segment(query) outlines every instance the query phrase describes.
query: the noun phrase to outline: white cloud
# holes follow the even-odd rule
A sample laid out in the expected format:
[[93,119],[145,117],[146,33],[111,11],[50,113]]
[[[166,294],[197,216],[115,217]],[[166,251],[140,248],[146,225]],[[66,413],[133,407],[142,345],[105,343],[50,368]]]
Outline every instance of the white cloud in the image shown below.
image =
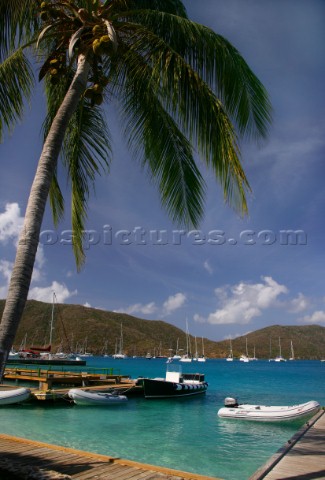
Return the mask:
[[169,315],[170,314],[176,310],[182,307],[186,301],[187,298],[185,294],[181,293],[176,293],[175,295],[171,296],[164,302],[163,307],[165,315]]
[[55,294],[58,303],[64,303],[66,299],[67,299],[77,294],[77,290],[71,291],[63,284],[61,284],[57,281],[53,281],[51,285],[46,287],[34,287],[29,290],[28,299],[32,299],[41,301],[46,302],[52,302],[53,296],[53,291]]
[[5,205],[5,211],[2,213],[0,213],[0,242],[4,244],[8,243],[8,241],[12,241],[16,242],[18,238],[21,227],[22,227],[24,218],[20,214],[20,209],[18,203],[9,203]]
[[[6,245],[11,242],[16,249],[18,240],[24,219],[20,214],[20,208],[18,203],[7,203],[5,206],[5,211],[0,214],[0,243]],[[38,246],[33,272],[32,281],[39,281],[42,277],[42,268],[46,261],[43,247],[40,243]],[[6,296],[13,266],[13,262],[4,259],[1,261],[0,272],[6,281],[6,285],[2,285],[0,288],[1,296]]]
[[148,315],[157,314],[158,311],[160,316],[166,316],[170,314],[183,306],[187,298],[185,294],[181,293],[177,293],[171,296],[163,303],[162,307],[157,306],[155,302],[150,302],[146,304],[138,303],[129,306],[124,308],[115,309],[114,312],[121,313],[126,313],[132,315],[138,314],[143,315]]
[[200,323],[205,323],[206,321],[206,319],[202,316],[198,314],[194,314],[193,318],[195,322]]
[[[263,283],[249,284],[242,282],[232,287],[227,286],[223,288],[219,288],[215,290],[217,296],[221,305],[216,311],[208,315],[206,322],[213,324],[247,324],[255,317],[260,316],[263,310],[267,309],[276,305],[278,296],[283,293],[287,293],[288,289],[284,285],[280,285],[270,277],[262,277]],[[203,318],[196,314],[194,320],[203,322]]]
[[317,324],[321,323],[325,323],[325,311],[319,311],[321,310],[317,311],[310,315],[307,315],[299,320],[305,323]]
[[10,262],[6,260],[0,260],[0,272],[5,279],[6,279],[7,283],[9,282],[13,265],[12,262]]
[[114,310],[114,312],[121,313],[126,313],[131,315],[138,314],[150,315],[156,312],[157,308],[154,302],[150,302],[150,303],[144,305],[140,303],[137,303],[125,308],[121,308],[116,310]]
[[309,305],[309,300],[301,293],[299,293],[297,297],[291,301],[291,305],[290,310],[291,312],[296,313],[304,311]]
[[7,294],[8,286],[11,274],[13,263],[6,260],[0,260],[0,273],[4,278],[5,280],[5,284],[0,286],[0,298],[6,298]]
[[207,260],[203,263],[205,264],[203,265],[205,270],[211,275],[213,274],[213,269]]

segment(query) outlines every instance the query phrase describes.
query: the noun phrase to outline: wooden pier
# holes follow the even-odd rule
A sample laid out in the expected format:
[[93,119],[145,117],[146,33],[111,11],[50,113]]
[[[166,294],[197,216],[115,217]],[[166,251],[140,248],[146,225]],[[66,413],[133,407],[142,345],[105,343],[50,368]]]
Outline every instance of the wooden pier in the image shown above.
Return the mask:
[[28,383],[32,384],[30,388],[34,399],[41,400],[60,400],[65,398],[70,388],[87,388],[88,390],[107,391],[112,389],[120,391],[127,395],[142,394],[144,389],[128,377],[118,374],[114,374],[112,370],[105,369],[99,373],[84,372],[46,369],[39,368],[35,369],[19,368],[15,367],[5,368],[4,380],[16,381],[15,383],[23,382],[25,386]]
[[26,480],[30,479],[57,480],[133,480],[219,480],[214,477],[210,477],[136,462],[128,460],[72,449],[0,434],[0,479],[9,479]]
[[258,470],[249,480],[298,480],[325,479],[325,411],[321,410],[309,421],[279,450],[271,457],[269,461]]

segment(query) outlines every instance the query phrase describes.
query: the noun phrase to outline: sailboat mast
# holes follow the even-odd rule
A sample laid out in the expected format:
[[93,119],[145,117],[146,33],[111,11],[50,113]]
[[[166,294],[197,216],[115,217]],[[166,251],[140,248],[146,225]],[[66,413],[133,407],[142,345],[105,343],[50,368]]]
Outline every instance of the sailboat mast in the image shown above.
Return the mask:
[[51,319],[50,326],[50,330],[49,343],[52,347],[53,334],[54,326],[54,308],[55,294],[53,291],[52,308]]
[[120,344],[120,352],[118,353],[122,354],[123,350],[123,335],[122,326],[122,322],[121,324],[121,329]]

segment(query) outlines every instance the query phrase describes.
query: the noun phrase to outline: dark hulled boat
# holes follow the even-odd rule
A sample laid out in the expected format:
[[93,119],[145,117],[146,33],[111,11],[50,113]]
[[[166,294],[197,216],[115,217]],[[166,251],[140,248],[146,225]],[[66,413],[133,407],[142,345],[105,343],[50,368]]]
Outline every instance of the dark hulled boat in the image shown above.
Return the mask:
[[205,380],[204,374],[198,373],[182,373],[180,365],[168,365],[165,378],[147,378],[139,379],[138,383],[143,385],[145,399],[186,397],[205,393],[209,384]]

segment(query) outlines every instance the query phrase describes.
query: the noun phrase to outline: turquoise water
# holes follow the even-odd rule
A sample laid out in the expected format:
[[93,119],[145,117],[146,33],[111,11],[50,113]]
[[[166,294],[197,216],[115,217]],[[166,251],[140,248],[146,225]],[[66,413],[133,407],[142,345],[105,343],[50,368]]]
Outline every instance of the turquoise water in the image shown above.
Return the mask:
[[[142,398],[130,398],[128,404],[109,408],[60,405],[25,404],[2,407],[0,411],[1,431],[4,433],[89,451],[223,478],[227,480],[246,480],[255,471],[303,425],[303,421],[286,424],[255,423],[218,418],[217,413],[226,396],[236,396],[240,402],[279,405],[302,403],[311,400],[317,400],[321,405],[325,405],[325,363],[314,361],[298,361],[282,363],[263,361],[244,363],[237,361],[209,360],[204,364],[183,364],[183,371],[205,373],[209,386],[206,395],[186,399],[170,400],[146,400]],[[112,368],[118,372],[136,378],[140,376],[164,376],[166,368],[165,359],[137,359],[115,360],[108,358],[87,358],[87,367]]]

